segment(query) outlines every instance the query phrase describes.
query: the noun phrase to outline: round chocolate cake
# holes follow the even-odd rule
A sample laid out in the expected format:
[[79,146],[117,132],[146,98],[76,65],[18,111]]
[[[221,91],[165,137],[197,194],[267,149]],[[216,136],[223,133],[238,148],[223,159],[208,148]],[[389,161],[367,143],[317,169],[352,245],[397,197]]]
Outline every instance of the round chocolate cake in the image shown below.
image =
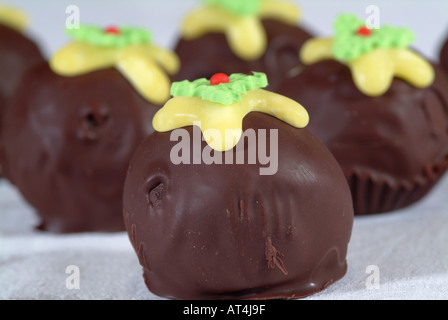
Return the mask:
[[[448,163],[448,79],[438,66],[432,66],[410,50],[402,49],[400,57],[407,57],[413,64],[408,68],[410,72],[416,72],[418,79],[425,79],[427,74],[430,80],[427,84],[420,86],[412,83],[414,74],[402,72],[402,77],[394,77],[384,93],[375,95],[362,92],[361,83],[355,81],[354,74],[359,70],[354,70],[345,64],[334,59],[324,59],[308,65],[300,74],[286,82],[280,87],[278,92],[306,105],[311,118],[309,129],[326,144],[340,164],[351,187],[356,215],[386,212],[406,207],[416,202],[429,192],[446,170]],[[377,58],[375,70],[380,69],[382,61]],[[382,55],[384,52],[372,53]]]
[[[235,20],[221,23],[226,26],[219,31],[203,22],[207,30],[193,37],[181,36],[176,45],[175,50],[181,62],[181,69],[174,79],[178,81],[205,78],[209,79],[213,75],[218,72],[229,74],[240,72],[247,73],[254,71],[265,72],[269,78],[269,89],[273,91],[282,80],[298,73],[303,65],[300,60],[297,53],[304,42],[312,37],[311,32],[281,16],[272,15],[260,19],[259,23],[266,39],[266,46],[261,53],[249,57],[245,57],[238,53],[229,43],[231,37],[226,30],[227,24],[233,24]],[[206,20],[193,15],[187,23],[193,24],[194,19],[201,21]],[[251,47],[252,43],[245,38],[243,45]],[[250,32],[243,29],[236,31],[241,34]],[[218,14],[215,21],[223,17]],[[286,7],[292,12],[297,9]],[[227,15],[232,10],[225,9]],[[244,7],[244,0],[240,4]],[[276,1],[281,6],[282,2]]]
[[440,63],[442,67],[448,75],[448,38],[447,40],[443,46],[440,55]]
[[269,89],[274,90],[283,80],[291,75],[298,73],[303,66],[300,62],[297,52],[299,51],[302,44],[311,37],[310,33],[299,27],[293,27],[287,24],[273,20],[264,20],[263,24],[267,32],[269,45],[264,55],[256,60],[250,61],[243,60],[236,56],[228,46],[225,35],[218,33],[213,33],[205,35],[200,38],[193,40],[180,39],[176,46],[175,51],[178,55],[182,66],[180,71],[174,79],[178,81],[185,79],[192,80],[200,78],[209,78],[218,71],[229,74],[239,72],[249,73],[255,70],[263,71],[269,76],[270,82]]
[[[176,58],[170,53],[148,43],[148,33],[141,30],[112,28],[82,27],[73,31],[83,39],[69,44],[52,57],[49,64],[43,63],[30,69],[25,75],[5,111],[3,124],[4,174],[17,188],[28,202],[35,209],[42,220],[39,229],[57,233],[92,232],[112,232],[125,230],[122,212],[122,198],[125,176],[133,152],[146,136],[153,132],[152,119],[155,113],[169,96],[169,77],[164,72],[164,68],[153,62],[152,52],[156,52],[158,59],[168,63]],[[137,47],[134,42],[123,46],[129,40],[139,40]],[[113,46],[114,41],[120,42],[120,46]],[[106,50],[101,42],[107,40]],[[95,42],[89,41],[92,34]]]
[[[135,153],[126,178],[124,193],[124,218],[131,243],[134,247],[144,272],[144,280],[150,291],[161,297],[176,299],[285,299],[299,298],[321,291],[345,275],[347,268],[346,256],[353,223],[353,207],[348,185],[338,164],[326,147],[306,128],[300,129],[264,113],[252,112],[243,119],[242,126],[245,133],[253,133],[252,139],[244,135],[234,148],[223,151],[213,150],[215,162],[197,161],[196,153],[209,153],[211,149],[197,126],[183,127],[179,136],[176,130],[169,132],[155,132],[145,140]],[[266,154],[278,160],[276,167],[270,174],[260,174],[267,165],[260,157],[252,163],[248,160],[263,140],[272,142],[273,137],[279,138],[266,146]],[[188,138],[182,152],[185,162],[180,163],[175,159],[180,141],[172,136]],[[283,108],[283,100],[276,98],[270,103],[278,103],[277,108]],[[238,164],[238,149],[246,159]],[[186,100],[179,100],[180,104],[188,105]]]
[[55,74],[45,62],[29,71],[24,78],[5,113],[3,136],[4,154],[4,174],[18,189],[31,206],[35,208],[42,221],[39,229],[59,233],[93,231],[115,231],[124,230],[122,215],[122,191],[126,172],[132,153],[145,137],[153,131],[151,120],[158,108],[144,100],[118,71],[112,68],[74,77],[63,77]]

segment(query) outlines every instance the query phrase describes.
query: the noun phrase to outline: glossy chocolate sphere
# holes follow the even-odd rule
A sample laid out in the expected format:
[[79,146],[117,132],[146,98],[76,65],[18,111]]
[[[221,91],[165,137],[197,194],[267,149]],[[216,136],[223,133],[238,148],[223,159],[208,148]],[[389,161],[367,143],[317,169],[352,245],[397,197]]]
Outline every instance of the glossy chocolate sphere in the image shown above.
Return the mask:
[[4,174],[18,189],[30,205],[34,207],[42,220],[40,229],[55,232],[120,231],[125,230],[122,215],[122,196],[124,179],[133,152],[146,136],[153,132],[152,118],[158,108],[142,98],[121,73],[114,69],[106,69],[74,77],[62,77],[55,73],[44,63],[32,69],[26,74],[6,110],[3,123]]
[[[236,151],[217,152],[222,164],[175,164],[170,158],[171,152],[178,142],[170,138],[170,132],[164,133],[155,132],[145,140],[135,153],[126,180],[124,194],[124,216],[128,233],[144,271],[144,279],[150,291],[162,297],[178,299],[253,299],[296,298],[306,296],[322,290],[345,275],[347,268],[346,256],[353,223],[353,207],[348,185],[338,164],[326,147],[307,129],[297,129],[270,116],[255,112],[245,116],[243,130],[254,129],[259,140],[261,130],[267,130],[267,141],[271,141],[271,133],[278,131],[278,170],[272,175],[260,175],[260,167],[267,167],[259,161],[252,165],[248,159],[242,164],[236,164]],[[207,147],[206,142],[194,143],[190,141],[191,154]],[[241,139],[236,149],[243,143],[246,157],[254,146]],[[193,137],[197,127],[187,127],[188,136]],[[273,155],[275,149],[268,143],[267,154]]]

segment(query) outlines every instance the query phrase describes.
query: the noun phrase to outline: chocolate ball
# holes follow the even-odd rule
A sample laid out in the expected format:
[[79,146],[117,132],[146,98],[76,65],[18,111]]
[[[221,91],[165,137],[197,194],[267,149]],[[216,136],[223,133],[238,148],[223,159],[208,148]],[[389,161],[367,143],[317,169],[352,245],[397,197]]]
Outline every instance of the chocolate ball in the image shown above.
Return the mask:
[[55,74],[46,62],[31,69],[24,77],[6,110],[3,134],[4,156],[4,174],[18,189],[31,206],[35,208],[42,221],[38,229],[59,233],[99,231],[111,232],[124,230],[122,211],[122,196],[124,179],[133,152],[146,136],[153,132],[152,118],[158,108],[142,98],[121,73],[114,69],[101,70],[75,77],[65,77]]
[[301,27],[270,19],[265,19],[262,22],[267,34],[268,44],[265,54],[260,58],[253,61],[247,61],[240,58],[232,51],[228,44],[226,36],[222,33],[210,33],[194,40],[187,40],[180,38],[176,46],[175,50],[181,62],[181,69],[175,78],[175,81],[189,80],[191,81],[202,78],[209,78],[217,73],[224,73],[228,74],[239,73],[249,73],[253,71],[262,72],[267,74],[269,81],[269,89],[274,91],[277,86],[284,79],[299,72],[302,65],[298,54],[301,47],[304,42],[312,37],[309,31]]
[[340,164],[351,187],[356,215],[387,212],[406,207],[416,202],[429,192],[446,170],[448,163],[448,80],[438,66],[434,66],[436,75],[434,83],[427,88],[419,89],[398,78],[394,79],[390,88],[384,95],[377,97],[369,97],[361,93],[354,84],[350,68],[334,60],[327,60],[308,66],[297,76],[283,84],[279,89],[279,93],[301,102],[306,106],[310,116],[309,129],[328,146]]
[[[259,143],[262,130],[266,130],[266,141],[271,141],[273,132],[278,132],[278,141],[267,145],[267,156],[277,154],[278,163],[276,174],[260,175],[260,169],[268,166],[258,158],[255,164],[250,163],[250,149],[256,147],[257,142],[240,140],[234,150],[240,150],[242,142],[246,159],[243,164],[235,164],[237,151],[214,152],[222,163],[178,164],[169,157],[179,141],[170,138],[171,133],[155,132],[145,140],[135,153],[126,178],[124,193],[124,216],[129,236],[143,268],[145,282],[150,291],[161,297],[177,299],[287,299],[303,297],[321,291],[345,275],[347,267],[346,256],[353,223],[353,207],[348,185],[338,164],[326,147],[307,129],[298,129],[270,116],[253,111],[244,119],[243,130],[252,129]],[[207,146],[204,141],[194,143],[192,138],[188,143],[191,158]],[[183,129],[192,137],[198,128],[190,126]]]

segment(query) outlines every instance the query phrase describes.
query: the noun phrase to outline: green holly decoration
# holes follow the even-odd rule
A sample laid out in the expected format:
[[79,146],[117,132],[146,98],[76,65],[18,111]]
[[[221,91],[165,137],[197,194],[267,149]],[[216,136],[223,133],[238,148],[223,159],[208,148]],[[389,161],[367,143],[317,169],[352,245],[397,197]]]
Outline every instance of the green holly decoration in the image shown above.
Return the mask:
[[363,21],[359,19],[354,15],[350,14],[344,14],[339,16],[335,24],[335,30],[333,52],[337,60],[347,61],[355,59],[362,55],[370,52],[378,48],[406,48],[415,41],[415,36],[413,32],[406,28],[399,28],[391,26],[383,26],[378,29],[368,29]]
[[252,16],[256,15],[259,11],[261,4],[263,0],[201,0],[211,5],[216,5],[236,14],[240,15],[247,16],[247,15]]
[[253,75],[237,74],[233,74],[228,77],[222,74],[217,74],[210,80],[203,78],[191,82],[187,80],[173,83],[171,89],[171,95],[174,97],[198,97],[204,100],[219,103],[223,105],[229,105],[241,101],[243,95],[244,95],[251,90],[264,88],[268,86],[268,81],[265,73],[253,72]]
[[152,42],[152,33],[146,29],[126,26],[118,27],[109,27],[104,29],[93,25],[81,25],[80,28],[74,29],[67,29],[67,33],[77,41],[91,44],[96,46],[120,48],[132,45],[149,44]]

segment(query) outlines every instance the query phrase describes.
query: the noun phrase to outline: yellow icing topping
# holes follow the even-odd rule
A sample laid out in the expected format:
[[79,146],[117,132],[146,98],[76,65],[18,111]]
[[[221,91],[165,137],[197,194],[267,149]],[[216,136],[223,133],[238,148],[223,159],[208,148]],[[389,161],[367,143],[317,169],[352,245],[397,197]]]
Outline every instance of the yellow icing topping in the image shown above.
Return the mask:
[[302,62],[307,65],[313,64],[320,61],[325,60],[334,59],[332,48],[334,43],[332,38],[318,38],[314,39],[311,39],[305,42],[302,47],[299,54]]
[[55,73],[65,76],[75,76],[106,68],[115,67],[125,76],[142,96],[149,101],[157,105],[162,105],[170,98],[170,92],[171,82],[167,74],[175,74],[179,70],[180,64],[178,57],[173,53],[169,51],[150,44],[133,45],[125,47],[104,47],[82,42],[74,42],[60,49],[50,60],[50,65]]
[[274,19],[282,21],[289,24],[294,25],[301,19],[302,14],[298,7],[295,3],[282,1],[266,0],[262,2],[260,10],[258,14],[259,18],[264,19]]
[[295,127],[300,128],[306,127],[309,121],[309,116],[306,110],[298,103],[284,96],[261,89],[256,89],[250,91],[242,97],[242,100],[233,104],[227,106],[219,103],[212,102],[196,97],[176,97],[169,100],[162,109],[157,112],[153,120],[153,125],[156,131],[165,132],[191,125],[199,125],[206,141],[211,148],[218,151],[226,151],[231,149],[236,146],[242,135],[242,127],[243,119],[249,112],[256,111],[265,113],[278,118]]
[[28,16],[22,11],[18,9],[11,6],[0,5],[0,24],[7,26],[20,32],[23,32],[27,28],[28,24]]
[[394,77],[401,78],[417,88],[423,88],[432,84],[435,76],[434,71],[430,63],[414,52],[409,49],[401,48],[394,48],[390,49],[377,49],[370,53],[362,56],[348,63],[352,71],[354,81],[357,87],[365,94],[371,96],[379,96],[384,94],[389,89]]
[[[416,87],[421,88],[428,87],[433,83],[435,76],[434,70],[431,64],[425,59],[413,51],[407,48],[377,48],[354,59],[340,62],[345,63],[351,70],[355,84],[360,91],[366,95],[375,97],[383,95],[389,89],[394,77],[401,78]],[[327,59],[335,59],[333,51],[333,39],[329,38],[307,40],[300,53],[300,57],[303,63],[308,65]]]
[[262,2],[261,7],[257,15],[239,15],[215,5],[209,5],[192,12],[184,21],[182,27],[182,35],[187,40],[192,40],[200,37],[207,33],[220,32],[226,35],[229,45],[233,52],[240,58],[247,61],[259,59],[265,53],[267,45],[267,36],[265,31],[261,22],[261,18],[271,18],[281,20],[287,23],[294,24],[299,19],[300,13],[295,4],[280,1],[266,0]]

